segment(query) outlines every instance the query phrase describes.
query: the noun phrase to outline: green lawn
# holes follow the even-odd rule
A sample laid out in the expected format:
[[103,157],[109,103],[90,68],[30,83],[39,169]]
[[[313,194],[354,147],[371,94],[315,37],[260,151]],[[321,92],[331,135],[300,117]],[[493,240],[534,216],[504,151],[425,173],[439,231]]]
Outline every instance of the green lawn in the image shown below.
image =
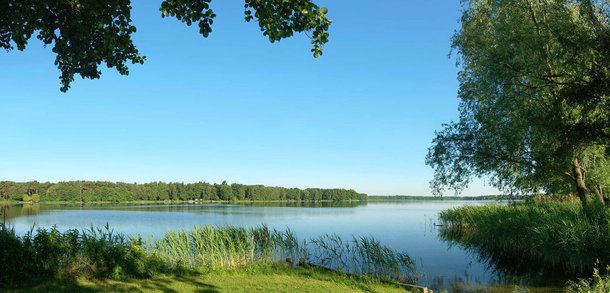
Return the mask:
[[160,276],[149,279],[132,279],[123,281],[109,280],[78,280],[74,281],[64,280],[56,280],[25,290],[12,292],[318,292],[322,293],[337,292],[409,292],[405,289],[397,285],[355,276],[350,276],[318,268],[293,268],[286,264],[274,264],[270,265],[258,265],[227,271],[216,271],[204,274],[176,276]]

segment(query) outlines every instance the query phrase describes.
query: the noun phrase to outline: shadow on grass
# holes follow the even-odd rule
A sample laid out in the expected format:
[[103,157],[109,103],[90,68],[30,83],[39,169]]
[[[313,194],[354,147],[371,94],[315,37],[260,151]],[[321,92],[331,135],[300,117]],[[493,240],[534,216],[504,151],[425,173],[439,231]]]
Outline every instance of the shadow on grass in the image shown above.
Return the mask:
[[170,279],[163,278],[141,279],[131,279],[123,281],[101,280],[80,282],[76,280],[64,279],[54,279],[43,283],[35,287],[6,291],[9,292],[80,292],[86,293],[103,292],[149,292],[154,291],[171,293],[175,293],[187,291],[191,292],[212,293],[220,292],[219,288],[213,285],[202,282],[195,276],[171,276]]
[[183,283],[187,283],[196,287],[197,288],[194,292],[206,293],[210,293],[221,292],[218,287],[215,286],[210,284],[204,283],[199,280],[194,276],[184,277],[186,276],[177,276],[173,278],[178,281]]

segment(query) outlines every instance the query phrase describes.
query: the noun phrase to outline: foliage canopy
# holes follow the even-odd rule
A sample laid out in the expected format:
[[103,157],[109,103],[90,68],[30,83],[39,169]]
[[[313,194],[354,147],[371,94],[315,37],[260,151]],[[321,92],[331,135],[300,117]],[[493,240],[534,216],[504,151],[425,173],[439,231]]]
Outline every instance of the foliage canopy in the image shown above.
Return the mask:
[[545,192],[551,194],[564,194],[576,191],[585,204],[587,195],[593,191],[603,200],[603,190],[609,188],[610,168],[608,161],[610,134],[610,1],[552,0],[470,0],[463,2],[462,27],[454,36],[452,45],[462,69],[459,74],[460,121],[447,124],[437,132],[427,156],[427,164],[434,168],[435,176],[430,186],[437,195],[447,188],[461,191],[474,177],[489,176],[494,186],[506,192]]
[[77,202],[114,202],[137,201],[188,201],[201,200],[206,201],[215,200],[230,201],[234,200],[261,201],[329,201],[356,200],[366,200],[367,195],[346,189],[330,189],[310,188],[304,189],[276,187],[257,185],[229,184],[225,182],[221,184],[212,184],[204,182],[188,183],[169,182],[171,183],[155,182],[139,184],[133,183],[93,181],[69,181],[53,183],[32,181],[24,182],[0,181],[0,201],[40,201],[44,202],[54,201]]
[[[46,45],[53,45],[52,51],[56,54],[55,64],[60,71],[61,91],[66,92],[77,73],[83,78],[98,79],[102,73],[98,67],[102,63],[124,75],[129,74],[128,63],[141,64],[146,60],[133,43],[132,34],[136,32],[136,28],[131,22],[131,0],[69,0],[65,1],[43,0],[1,0],[0,5],[0,47],[8,51],[15,48],[23,52],[33,34]],[[328,9],[319,7],[310,0],[289,1],[283,0],[245,0],[245,21],[257,19],[262,32],[272,43],[301,32],[311,32],[312,52],[315,58],[322,54],[322,46],[328,42],[328,31],[331,21],[326,16]],[[201,33],[205,38],[211,33],[213,21],[216,15],[210,7],[211,0],[162,0],[160,8],[162,17],[174,17],[189,26],[197,22]]]

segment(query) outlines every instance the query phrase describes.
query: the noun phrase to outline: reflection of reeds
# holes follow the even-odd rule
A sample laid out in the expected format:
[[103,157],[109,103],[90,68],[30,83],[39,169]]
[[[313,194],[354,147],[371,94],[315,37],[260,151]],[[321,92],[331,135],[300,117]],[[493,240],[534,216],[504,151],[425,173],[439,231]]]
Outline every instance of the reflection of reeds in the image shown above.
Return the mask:
[[567,272],[571,274],[589,272],[598,258],[604,266],[609,263],[610,243],[610,211],[604,207],[593,203],[584,209],[578,202],[542,202],[538,203],[520,203],[502,206],[498,205],[470,206],[446,210],[441,213],[440,218],[444,225],[440,231],[443,238],[478,253],[483,259],[488,260],[500,271],[511,273]]

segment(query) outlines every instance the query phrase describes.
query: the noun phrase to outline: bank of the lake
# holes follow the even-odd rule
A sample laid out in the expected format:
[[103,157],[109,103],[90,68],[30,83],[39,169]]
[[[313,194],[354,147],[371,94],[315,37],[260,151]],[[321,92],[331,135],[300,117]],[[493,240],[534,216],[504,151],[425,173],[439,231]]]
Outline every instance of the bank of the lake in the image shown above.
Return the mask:
[[[247,275],[236,275],[246,289],[268,289],[281,283],[281,279],[308,292],[318,287],[339,290],[346,285],[359,286],[363,291],[368,286],[401,288],[399,282],[413,284],[416,274],[414,263],[410,257],[385,246],[370,236],[345,240],[335,235],[323,235],[317,238],[299,240],[291,230],[277,230],[262,226],[248,228],[229,226],[218,227],[212,226],[195,227],[190,231],[170,231],[160,239],[145,241],[138,235],[128,236],[114,231],[110,227],[60,231],[56,228],[38,228],[20,235],[12,227],[1,224],[0,231],[0,289],[29,289],[52,290],[51,286],[71,284],[74,289],[89,283],[107,290],[103,285],[111,282],[113,286],[119,286],[126,281],[131,281],[138,286],[156,282],[160,279],[170,280],[171,286],[178,287],[183,291],[190,291],[191,282],[206,277],[213,283],[222,284],[227,273],[253,273],[252,278],[269,283],[263,286],[243,282]],[[304,273],[313,277],[308,280]],[[192,277],[186,280],[185,275]]]
[[565,280],[554,281],[518,276],[507,276],[494,271],[492,266],[476,254],[442,239],[438,233],[438,216],[441,211],[460,206],[482,206],[498,203],[494,201],[460,201],[444,200],[438,201],[356,202],[346,203],[337,202],[315,203],[184,204],[180,205],[124,205],[68,206],[34,205],[12,206],[8,211],[7,221],[20,233],[28,232],[33,225],[37,227],[50,227],[54,225],[61,230],[73,228],[86,229],[92,226],[98,227],[108,224],[118,232],[129,234],[139,234],[144,237],[159,238],[169,231],[192,229],[195,225],[231,225],[248,227],[265,224],[272,228],[283,229],[290,228],[300,239],[316,237],[325,234],[337,234],[346,239],[356,236],[371,236],[393,249],[406,252],[414,259],[421,274],[418,284],[437,290],[447,289],[456,292],[467,292],[493,288],[494,292],[512,292],[516,286],[529,289],[533,292],[555,292],[564,286]]
[[93,201],[89,202],[69,201],[45,201],[41,202],[27,201],[0,201],[0,205],[46,205],[55,206],[59,205],[66,206],[87,206],[104,205],[108,206],[133,205],[171,205],[194,204],[298,204],[307,205],[327,203],[355,203],[366,202],[366,200],[359,200],[319,200],[315,201],[293,200],[165,200],[161,201],[151,200],[144,200],[122,201],[117,202],[109,201]]

